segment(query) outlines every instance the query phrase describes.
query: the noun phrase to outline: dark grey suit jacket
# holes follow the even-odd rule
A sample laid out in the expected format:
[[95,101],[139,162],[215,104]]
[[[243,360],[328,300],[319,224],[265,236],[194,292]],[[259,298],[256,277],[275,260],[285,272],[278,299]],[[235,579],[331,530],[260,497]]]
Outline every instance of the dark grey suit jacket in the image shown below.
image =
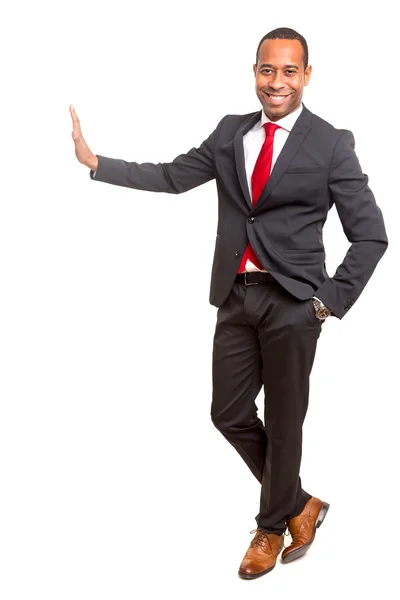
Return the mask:
[[[350,131],[337,129],[311,112],[303,104],[303,109],[287,139],[258,202],[253,208],[246,178],[243,145],[243,136],[261,117],[261,111],[244,115],[226,115],[211,134],[199,147],[179,156],[169,163],[139,163],[98,156],[99,163],[94,180],[111,184],[155,192],[182,193],[215,178],[218,192],[219,214],[216,243],[211,279],[210,303],[218,307],[222,305],[231,290],[243,253],[249,240],[262,265],[293,295],[302,300],[316,295],[340,320],[358,298],[387,247],[388,243],[382,214],[368,185],[368,177],[362,171],[354,149],[354,137]],[[330,209],[335,204],[346,236],[351,245],[333,277],[329,277],[325,265],[325,251],[323,241],[323,227]]]

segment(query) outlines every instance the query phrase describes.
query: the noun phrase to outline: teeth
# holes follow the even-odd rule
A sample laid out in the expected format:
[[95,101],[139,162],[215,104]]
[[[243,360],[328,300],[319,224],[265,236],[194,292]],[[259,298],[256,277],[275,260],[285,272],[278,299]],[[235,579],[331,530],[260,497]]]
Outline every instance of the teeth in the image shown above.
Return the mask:
[[285,96],[278,96],[270,94],[269,95],[270,97],[274,99],[280,100],[285,98]]

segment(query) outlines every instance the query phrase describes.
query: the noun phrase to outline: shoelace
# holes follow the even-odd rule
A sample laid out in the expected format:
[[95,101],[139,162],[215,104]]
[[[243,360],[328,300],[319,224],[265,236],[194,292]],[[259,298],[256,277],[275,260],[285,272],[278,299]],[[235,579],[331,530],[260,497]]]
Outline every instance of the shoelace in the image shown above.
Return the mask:
[[[289,530],[287,529],[289,528],[287,528],[284,533],[285,536],[289,536],[290,534]],[[283,550],[285,549],[289,546],[285,546],[284,542],[283,545],[282,551]]]
[[[250,534],[256,533],[260,534],[252,540],[250,544],[250,547],[254,547],[259,546],[264,552],[265,539],[267,539],[269,547],[272,553],[273,553],[269,538],[268,539],[268,534],[259,530],[255,529],[250,531]],[[287,536],[291,535],[288,529],[288,528],[284,531],[284,535]],[[283,550],[288,547],[283,544],[282,550]]]
[[252,533],[250,534],[257,533],[256,537],[251,541],[250,546],[254,548],[254,547],[258,546],[265,552],[266,552],[265,547],[265,543],[267,540],[269,548],[272,554],[273,554],[273,550],[268,536],[268,533],[256,529],[249,532]]

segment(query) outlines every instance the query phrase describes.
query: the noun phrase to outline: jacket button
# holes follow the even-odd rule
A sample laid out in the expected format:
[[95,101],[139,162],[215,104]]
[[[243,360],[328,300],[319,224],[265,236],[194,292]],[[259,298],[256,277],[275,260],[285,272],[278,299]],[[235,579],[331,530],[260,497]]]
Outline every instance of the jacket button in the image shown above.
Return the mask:
[[241,256],[241,252],[240,251],[236,251],[235,254],[236,257],[240,257]]
[[248,223],[252,224],[253,222],[254,224],[255,218],[253,217],[249,217],[248,219]]

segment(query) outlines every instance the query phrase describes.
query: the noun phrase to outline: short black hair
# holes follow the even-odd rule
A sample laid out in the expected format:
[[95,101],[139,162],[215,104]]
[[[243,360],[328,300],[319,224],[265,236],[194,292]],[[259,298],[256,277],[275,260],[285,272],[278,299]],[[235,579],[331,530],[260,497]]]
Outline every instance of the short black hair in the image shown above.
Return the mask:
[[303,55],[304,69],[306,69],[308,65],[308,46],[306,41],[304,37],[300,34],[291,28],[282,27],[273,30],[266,34],[260,41],[257,48],[256,59],[256,64],[258,61],[258,54],[262,43],[267,39],[282,39],[297,40],[301,43],[303,50]]

